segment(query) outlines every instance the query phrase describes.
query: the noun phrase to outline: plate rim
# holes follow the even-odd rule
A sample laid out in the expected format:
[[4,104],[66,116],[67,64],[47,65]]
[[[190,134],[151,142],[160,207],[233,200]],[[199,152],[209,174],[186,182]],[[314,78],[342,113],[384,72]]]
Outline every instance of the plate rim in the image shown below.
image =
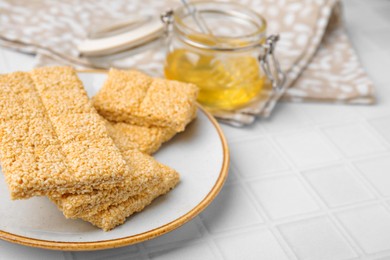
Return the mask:
[[[215,198],[219,193],[227,179],[230,162],[230,157],[228,145],[222,129],[214,117],[200,105],[198,103],[198,108],[205,114],[217,131],[219,137],[222,145],[223,155],[223,160],[221,169],[218,178],[213,187],[199,204],[185,214],[174,220],[164,225],[148,231],[134,235],[120,238],[90,242],[69,242],[45,240],[27,237],[0,230],[0,239],[13,243],[38,248],[67,251],[88,251],[108,249],[113,248],[117,248],[138,243],[149,240],[167,233],[174,230],[183,225],[195,217],[207,207]],[[101,70],[77,70],[81,73],[107,73],[107,71]]]

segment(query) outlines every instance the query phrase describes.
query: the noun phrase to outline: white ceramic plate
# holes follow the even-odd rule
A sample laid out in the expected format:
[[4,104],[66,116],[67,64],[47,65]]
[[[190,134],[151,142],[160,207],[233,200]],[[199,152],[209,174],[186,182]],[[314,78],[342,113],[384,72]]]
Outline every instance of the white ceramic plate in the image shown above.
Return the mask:
[[[221,130],[216,122],[207,112],[200,110],[197,119],[188,126],[186,130],[164,145],[154,156],[159,161],[177,170],[181,175],[181,181],[179,185],[166,195],[157,199],[143,211],[130,217],[126,223],[109,232],[104,232],[81,220],[68,220],[46,197],[37,197],[26,200],[11,201],[8,193],[3,174],[0,174],[0,238],[17,243],[30,246],[63,250],[90,250],[117,247],[137,243],[166,233],[184,224],[202,211],[215,197],[222,187],[227,175],[229,160],[227,144]],[[105,73],[83,72],[79,74],[89,95],[93,96],[99,89],[106,77]]]

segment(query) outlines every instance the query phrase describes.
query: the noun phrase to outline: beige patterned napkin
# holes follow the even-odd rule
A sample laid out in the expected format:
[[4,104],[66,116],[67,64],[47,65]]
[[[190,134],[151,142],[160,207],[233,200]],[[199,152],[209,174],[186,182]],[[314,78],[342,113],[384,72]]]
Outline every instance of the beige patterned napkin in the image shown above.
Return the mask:
[[[375,102],[373,85],[364,72],[342,26],[340,15],[340,7],[337,0],[238,0],[266,17],[268,23],[268,33],[280,33],[281,39],[278,43],[277,52],[282,68],[287,73],[287,81],[283,90],[274,94],[268,102],[255,102],[243,109],[236,111],[214,111],[215,116],[222,121],[235,125],[251,124],[257,116],[269,116],[276,102],[280,99],[296,102],[310,101],[321,102],[370,104]],[[99,25],[127,18],[133,14],[158,15],[161,11],[180,5],[178,0],[157,1],[149,0],[136,1],[114,0],[109,2],[101,0],[70,0],[65,2],[46,0],[25,1],[21,0],[0,0],[0,44],[20,51],[37,54],[38,66],[57,64],[68,64],[80,68],[97,68],[96,63],[80,57],[76,47],[86,37],[88,33]],[[136,68],[147,72],[155,76],[162,76],[162,70],[165,54],[161,44],[151,44],[148,48],[144,48],[128,57],[104,63],[104,67]]]
[[360,104],[371,104],[375,103],[375,98],[374,87],[358,60],[357,56],[342,25],[340,11],[340,6],[336,5],[333,11],[334,12],[318,50],[300,75],[286,92],[282,98],[284,100],[300,102],[305,101]]

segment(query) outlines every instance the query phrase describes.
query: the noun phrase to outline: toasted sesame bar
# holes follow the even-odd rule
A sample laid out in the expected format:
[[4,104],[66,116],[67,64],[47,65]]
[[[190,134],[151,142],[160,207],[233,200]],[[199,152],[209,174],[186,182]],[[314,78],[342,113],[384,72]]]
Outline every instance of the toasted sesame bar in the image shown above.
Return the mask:
[[50,198],[59,208],[67,218],[74,218],[85,217],[93,215],[108,208],[113,205],[117,205],[129,199],[130,197],[140,193],[145,190],[162,182],[164,174],[175,174],[174,170],[158,162],[150,156],[140,152],[137,150],[129,150],[121,153],[126,161],[128,166],[136,173],[128,178],[132,178],[127,182],[136,182],[143,183],[143,186],[137,189],[130,186],[122,187],[118,187],[108,190],[101,190],[86,194],[71,194],[65,195],[60,198],[50,197]]
[[[148,127],[134,126],[124,123],[111,123],[105,120],[108,131],[114,142],[121,152],[128,165],[132,170],[135,173],[127,178],[133,178],[132,182],[137,182],[145,184],[138,189],[130,188],[131,189],[113,188],[108,190],[96,191],[86,194],[68,194],[61,196],[51,196],[50,199],[57,204],[60,209],[67,218],[78,218],[83,215],[86,216],[95,214],[106,209],[113,204],[119,204],[134,195],[139,193],[146,187],[153,186],[162,181],[161,174],[165,172],[174,172],[174,170],[166,166],[159,163],[151,157],[139,151],[139,148],[142,147],[146,150],[153,151],[158,149],[162,142],[175,134],[170,130],[160,130],[158,127],[151,131]],[[168,134],[170,132],[173,134]]]
[[[31,77],[41,98],[43,105],[54,128],[60,142],[62,150],[70,170],[72,170],[75,177],[82,183],[88,183],[95,189],[106,189],[111,188],[122,182],[127,175],[131,175],[130,170],[117,147],[115,146],[106,129],[104,120],[100,118],[90,102],[81,82],[78,78],[74,69],[67,67],[42,67],[34,70],[30,72]],[[52,193],[53,197],[61,193]]]
[[114,141],[114,142],[121,151],[124,151],[136,149],[147,154],[151,154],[157,151],[163,143],[171,139],[176,133],[176,132],[169,128],[153,127],[138,126],[120,122],[118,123],[106,121],[106,126],[110,136]]
[[198,89],[195,85],[169,80],[152,78],[138,71],[128,71],[111,69],[107,79],[102,88],[93,99],[93,103],[99,114],[110,121],[117,122],[125,122],[131,124],[143,126],[152,126],[168,128],[172,129],[177,132],[183,131],[186,125],[195,117],[197,108],[196,101]]
[[25,199],[32,196],[45,195],[55,192],[58,194],[82,192],[91,192],[95,185],[107,182],[112,182],[112,178],[108,178],[98,175],[92,175],[87,178],[77,174],[69,168],[67,159],[64,155],[62,147],[54,128],[49,118],[34,84],[28,73],[18,72],[5,75],[0,75],[0,159],[12,199]]
[[100,212],[94,215],[90,215],[82,216],[82,219],[89,222],[94,225],[104,230],[104,231],[108,231],[119,225],[123,224],[126,220],[126,218],[137,212],[141,211],[147,206],[156,198],[166,193],[170,190],[176,186],[179,181],[179,176],[177,172],[173,171],[167,171],[163,172],[160,172],[162,179],[162,181],[155,185],[150,187],[139,194],[136,195],[129,198],[125,201],[117,205],[112,205],[106,210]]

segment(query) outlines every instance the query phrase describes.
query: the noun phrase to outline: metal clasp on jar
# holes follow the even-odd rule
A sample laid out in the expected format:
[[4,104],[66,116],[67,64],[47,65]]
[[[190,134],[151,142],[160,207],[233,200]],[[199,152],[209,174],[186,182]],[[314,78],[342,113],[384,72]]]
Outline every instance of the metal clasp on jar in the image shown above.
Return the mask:
[[274,89],[281,90],[285,82],[286,78],[285,74],[281,69],[279,62],[275,55],[275,50],[276,44],[279,39],[279,35],[271,35],[267,38],[265,44],[261,45],[262,50],[262,54],[259,55],[260,64],[263,70],[266,74],[268,78],[271,82]]
[[170,9],[166,11],[162,13],[161,12],[160,18],[163,23],[165,26],[165,30],[166,34],[168,34],[170,29],[170,27],[173,23],[173,17],[174,11],[171,9]]
[[[265,44],[260,44],[261,52],[258,58],[262,69],[268,78],[271,82],[273,88],[278,91],[282,89],[286,81],[286,77],[280,66],[280,64],[275,54],[275,48],[277,43],[280,38],[278,34],[273,34],[266,39]],[[174,12],[171,8],[170,10],[163,12],[160,17],[162,21],[165,25],[165,30],[168,35],[173,21],[173,16]]]

